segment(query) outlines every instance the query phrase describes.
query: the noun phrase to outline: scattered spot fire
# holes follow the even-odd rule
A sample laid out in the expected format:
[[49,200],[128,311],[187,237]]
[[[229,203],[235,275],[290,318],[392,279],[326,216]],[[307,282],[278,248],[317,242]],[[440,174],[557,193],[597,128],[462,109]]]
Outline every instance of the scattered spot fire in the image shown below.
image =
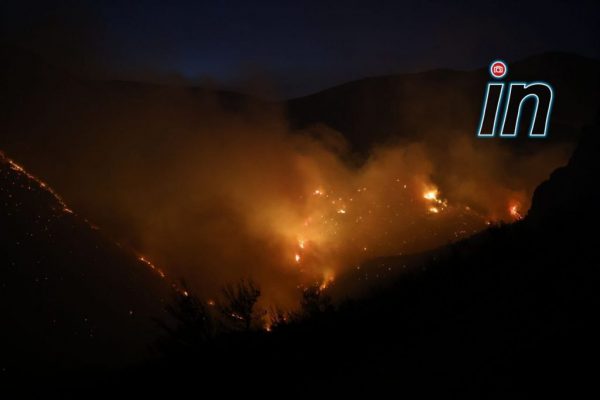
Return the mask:
[[2,152],[0,150],[0,157],[2,161],[7,164],[14,171],[19,173],[23,175],[38,185],[38,187],[50,194],[61,207],[62,211],[69,214],[73,214],[73,212],[67,205],[63,199],[45,182],[26,171],[24,168],[8,157]]
[[[407,171],[397,175],[389,173],[392,168],[380,168],[378,163],[371,168],[366,167],[357,172],[339,171],[329,176],[325,170],[315,165],[315,173],[303,177],[293,197],[285,195],[267,185],[260,191],[236,189],[231,203],[240,210],[247,236],[237,237],[238,243],[246,244],[245,239],[252,238],[251,243],[262,243],[266,245],[244,247],[265,268],[273,268],[270,276],[261,270],[262,281],[258,282],[263,290],[266,306],[273,304],[293,309],[297,298],[297,288],[316,286],[320,291],[327,290],[354,266],[377,257],[423,251],[469,235],[487,227],[486,222],[495,218],[475,212],[470,206],[446,199],[439,188],[424,174]],[[3,160],[14,171],[24,175],[54,197],[64,214],[74,214],[63,199],[47,184],[31,174],[18,164],[2,155]],[[146,256],[134,251],[139,261],[163,278],[167,278],[165,271],[157,266]],[[170,261],[163,250],[146,245],[144,251]],[[246,259],[246,253],[237,255],[227,251],[225,261],[233,263],[242,258]],[[208,230],[192,237],[211,243],[213,232]],[[520,204],[511,204],[510,215],[515,219],[521,218]],[[186,296],[188,291],[171,283],[174,289]],[[211,254],[198,254],[215,263]],[[217,290],[204,292],[206,296],[216,296]],[[280,297],[274,300],[268,296],[276,291]],[[154,241],[163,246],[166,240]],[[88,223],[92,228],[98,229],[94,224]],[[227,248],[231,248],[231,242],[227,242]]]
[[[58,211],[68,215],[77,216],[74,211],[70,208],[60,195],[48,184],[39,178],[30,173],[23,167],[0,151],[0,162],[5,163],[13,171],[25,177],[32,185],[36,185],[41,190],[49,194],[60,207]],[[162,278],[166,278],[165,272],[158,268],[144,256],[137,256],[139,261],[154,271]],[[81,219],[93,230],[99,230],[99,227],[84,218]],[[115,245],[123,249],[123,246],[119,243],[115,241]],[[28,189],[33,191],[33,186],[29,185]]]

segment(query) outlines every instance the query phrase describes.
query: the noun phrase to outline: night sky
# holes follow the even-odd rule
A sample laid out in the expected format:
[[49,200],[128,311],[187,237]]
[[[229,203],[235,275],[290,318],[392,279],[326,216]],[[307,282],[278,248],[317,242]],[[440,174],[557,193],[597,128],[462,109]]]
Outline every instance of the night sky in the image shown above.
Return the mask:
[[56,63],[105,78],[197,83],[209,79],[223,85],[242,87],[248,83],[257,81],[271,87],[277,95],[288,96],[304,94],[329,86],[361,77],[442,67],[455,68],[477,68],[496,58],[511,60],[546,51],[567,51],[594,57],[600,57],[598,20],[600,5],[597,1],[543,1],[525,5],[521,2],[495,1],[491,2],[467,1],[458,6],[443,1],[313,1],[293,2],[271,1],[253,2],[242,0],[218,1],[153,1],[137,2],[120,0],[99,2],[83,1],[34,3],[26,1],[7,1],[1,5],[3,35],[8,42],[32,49]]

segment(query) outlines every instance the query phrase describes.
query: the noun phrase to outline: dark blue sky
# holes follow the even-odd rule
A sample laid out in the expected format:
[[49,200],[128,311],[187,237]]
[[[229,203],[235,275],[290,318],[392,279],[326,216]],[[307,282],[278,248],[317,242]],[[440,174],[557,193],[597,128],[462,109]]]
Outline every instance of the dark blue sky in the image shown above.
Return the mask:
[[532,3],[500,1],[469,1],[460,3],[437,1],[346,1],[342,2],[316,1],[293,2],[275,1],[120,1],[4,2],[1,7],[3,31],[10,41],[22,43],[57,61],[93,69],[111,77],[152,80],[172,80],[179,76],[193,81],[209,77],[219,82],[233,85],[256,81],[269,84],[285,95],[302,94],[345,81],[371,75],[423,70],[436,67],[465,68],[479,67],[496,58],[514,59],[549,50],[569,51],[600,58],[600,7],[597,1],[561,1]]

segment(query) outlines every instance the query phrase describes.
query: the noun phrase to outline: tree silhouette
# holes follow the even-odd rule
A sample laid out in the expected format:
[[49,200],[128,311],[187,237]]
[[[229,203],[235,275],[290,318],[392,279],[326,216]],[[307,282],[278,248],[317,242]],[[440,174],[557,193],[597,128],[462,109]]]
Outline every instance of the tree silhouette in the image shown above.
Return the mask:
[[255,318],[254,307],[261,293],[259,288],[251,279],[242,279],[236,284],[229,284],[223,287],[222,292],[223,296],[223,300],[220,306],[220,310],[224,318],[224,321],[227,327],[234,330],[240,330],[249,331]]
[[216,335],[216,326],[214,318],[201,300],[190,291],[186,284],[182,280],[180,289],[175,291],[173,302],[166,306],[166,311],[173,318],[174,324],[167,321],[158,321],[159,325],[168,333],[168,340],[163,341],[163,345],[168,343],[172,346],[191,348],[189,347],[198,347]]
[[275,306],[271,306],[265,314],[265,321],[268,328],[267,330],[273,330],[284,325],[289,323],[294,315],[288,311],[285,311]]
[[314,317],[321,314],[333,311],[333,307],[331,297],[318,287],[317,285],[304,288],[302,292],[301,304],[301,317],[306,318]]

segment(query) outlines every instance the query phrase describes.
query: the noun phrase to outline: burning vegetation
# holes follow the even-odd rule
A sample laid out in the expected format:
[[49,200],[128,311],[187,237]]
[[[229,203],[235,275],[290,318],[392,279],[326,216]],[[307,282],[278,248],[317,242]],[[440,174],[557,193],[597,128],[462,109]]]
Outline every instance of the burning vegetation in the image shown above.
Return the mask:
[[[56,192],[39,179],[64,205],[63,213],[72,210],[55,194],[59,191],[78,214],[86,216],[121,245],[136,252],[139,261],[164,278],[175,281],[183,277],[204,300],[218,298],[222,286],[249,276],[262,288],[258,305],[264,309],[274,306],[292,310],[300,304],[303,289],[315,286],[323,291],[340,281],[339,277],[370,259],[428,250],[468,236],[495,221],[519,220],[527,211],[532,189],[563,161],[567,151],[550,146],[536,156],[521,157],[493,143],[483,143],[460,136],[453,143],[441,145],[426,138],[401,144],[392,142],[372,148],[367,156],[358,160],[341,133],[319,126],[303,131],[292,131],[280,110],[226,110],[210,96],[192,101],[180,92],[162,92],[159,99],[150,94],[139,103],[109,104],[107,116],[91,115],[90,123],[77,126],[77,134],[67,135],[68,146],[59,137],[48,153],[59,154],[64,163],[56,163],[46,157],[24,158],[26,165],[53,184]],[[166,100],[180,104],[176,111],[164,112]],[[77,174],[68,166],[78,165]],[[12,168],[22,168],[12,161]]]

